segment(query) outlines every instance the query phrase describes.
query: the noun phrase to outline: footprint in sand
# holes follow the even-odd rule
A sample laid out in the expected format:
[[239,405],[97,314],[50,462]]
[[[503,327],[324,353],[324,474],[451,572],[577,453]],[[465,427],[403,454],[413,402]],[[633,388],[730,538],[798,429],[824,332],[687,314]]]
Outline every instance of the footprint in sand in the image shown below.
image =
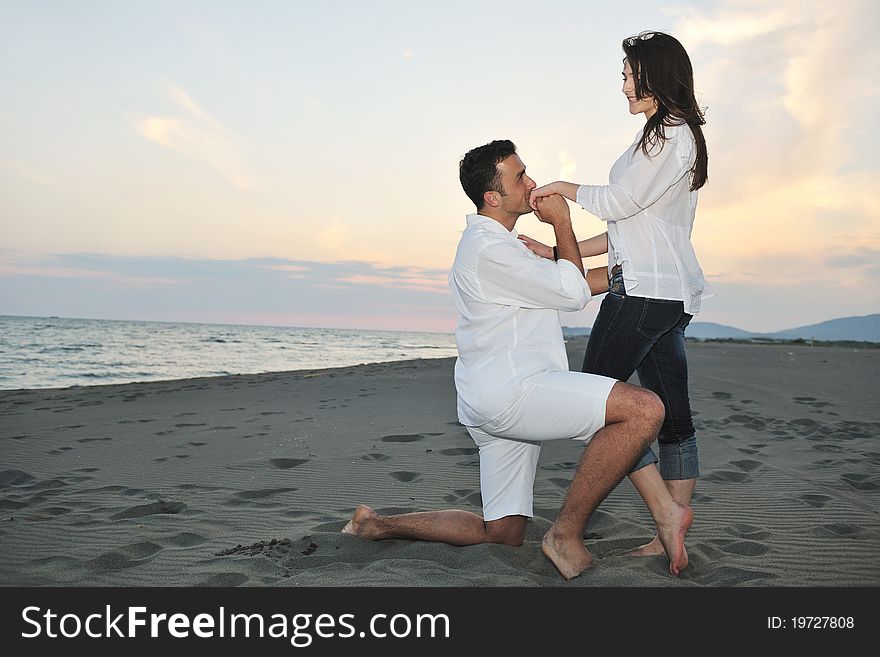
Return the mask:
[[424,440],[426,436],[421,434],[403,434],[399,435],[395,434],[396,435],[386,435],[381,438],[381,442],[394,443],[406,443]]
[[195,586],[206,587],[237,587],[249,581],[250,577],[242,573],[230,572],[224,573],[214,573]]
[[266,498],[279,493],[291,492],[299,490],[295,487],[288,487],[286,488],[281,488],[265,489],[241,491],[234,494],[235,497],[244,500],[257,500]]
[[185,548],[192,547],[203,544],[209,540],[205,537],[198,534],[184,532],[160,539],[166,547]]
[[821,508],[827,505],[833,498],[827,495],[821,494],[804,494],[799,497],[799,499],[809,506],[816,508]]
[[732,399],[732,395],[729,393],[721,391],[711,392],[713,399],[724,400]]
[[275,458],[269,461],[270,464],[279,469],[290,469],[301,465],[308,462],[310,460],[308,459]]
[[746,556],[761,556],[771,551],[770,547],[759,542],[743,540],[711,539],[711,543],[723,552],[730,554]]
[[135,506],[110,516],[114,520],[119,519],[138,518],[152,515],[167,514],[178,514],[187,508],[186,504],[180,502],[168,501],[158,501],[148,504]]
[[20,486],[34,481],[35,478],[31,475],[25,472],[18,470],[11,469],[0,472],[0,488],[3,488],[13,486]]
[[443,500],[453,505],[461,505],[465,504],[477,507],[482,509],[482,500],[480,492],[470,489],[456,489],[452,494],[444,496]]
[[718,471],[709,474],[702,478],[706,481],[709,481],[725,483],[741,483],[751,481],[751,477],[747,474],[743,472],[722,471]]
[[440,450],[441,454],[449,456],[472,455],[477,454],[480,450],[477,448],[450,448],[448,449]]
[[385,454],[377,453],[369,453],[362,456],[361,459],[368,461],[377,462],[382,462],[386,461],[391,460],[392,457]]
[[405,471],[395,471],[389,473],[388,472],[389,476],[401,482],[406,483],[410,483],[420,481],[421,477],[420,473],[411,472]]
[[161,546],[151,542],[141,542],[127,545],[105,553],[85,563],[86,567],[92,570],[102,571],[107,570],[118,570],[132,567],[140,564],[162,550]]
[[817,527],[812,530],[811,535],[822,538],[862,538],[869,534],[868,530],[848,523],[833,523]]
[[813,397],[792,397],[793,401],[798,404],[805,405],[815,408],[823,408],[835,405],[830,402],[824,402],[820,401]]
[[741,424],[750,429],[759,430],[766,428],[766,422],[750,415],[742,414],[736,414],[728,417],[727,420]]
[[877,478],[869,475],[855,474],[844,474],[839,477],[846,483],[857,490],[868,491],[874,491],[880,489]]
[[755,541],[764,541],[770,537],[771,533],[763,528],[743,523],[737,523],[729,526],[725,528],[725,532],[738,538]]
[[731,461],[730,464],[735,466],[743,470],[750,472],[755,470],[759,468],[763,465],[761,462],[750,460],[740,460],[738,461]]

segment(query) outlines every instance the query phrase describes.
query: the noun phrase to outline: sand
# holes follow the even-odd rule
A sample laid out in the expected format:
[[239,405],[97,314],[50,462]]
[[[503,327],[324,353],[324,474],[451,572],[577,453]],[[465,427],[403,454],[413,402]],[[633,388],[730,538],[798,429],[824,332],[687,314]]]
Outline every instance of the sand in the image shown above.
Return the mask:
[[[9,586],[567,586],[880,586],[880,444],[880,411],[876,402],[876,374],[880,369],[880,350],[801,346],[689,343],[692,397],[704,471],[693,502],[696,519],[687,541],[691,565],[678,579],[668,575],[665,557],[631,558],[622,554],[653,536],[651,518],[627,479],[604,501],[587,526],[586,541],[599,566],[567,583],[540,554],[540,538],[555,516],[581,450],[576,443],[546,443],[536,481],[536,513],[521,548],[485,545],[464,548],[408,541],[371,542],[339,533],[358,502],[387,513],[455,507],[479,511],[479,472],[475,446],[456,420],[451,359],[408,361],[337,369],[47,390],[0,392],[0,583]],[[585,342],[568,343],[572,365],[579,365]]]

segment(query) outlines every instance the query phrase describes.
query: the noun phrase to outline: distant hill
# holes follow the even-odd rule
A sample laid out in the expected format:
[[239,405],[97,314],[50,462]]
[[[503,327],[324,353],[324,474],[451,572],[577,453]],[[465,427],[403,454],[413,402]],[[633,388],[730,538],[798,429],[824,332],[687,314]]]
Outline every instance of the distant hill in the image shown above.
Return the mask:
[[685,333],[687,337],[702,339],[747,339],[755,336],[756,334],[734,327],[711,322],[691,322],[686,329]]
[[821,340],[848,340],[880,342],[880,313],[871,315],[840,318],[819,323],[776,332],[767,336],[777,339],[794,339],[799,338]]
[[[742,339],[759,338],[779,340],[787,340],[796,339],[830,341],[855,341],[880,342],[880,313],[864,316],[857,316],[834,319],[819,323],[770,333],[759,333],[746,331],[735,327],[711,322],[692,322],[686,330],[686,337],[700,339]],[[573,337],[589,335],[591,329],[583,327],[563,327],[564,337]]]

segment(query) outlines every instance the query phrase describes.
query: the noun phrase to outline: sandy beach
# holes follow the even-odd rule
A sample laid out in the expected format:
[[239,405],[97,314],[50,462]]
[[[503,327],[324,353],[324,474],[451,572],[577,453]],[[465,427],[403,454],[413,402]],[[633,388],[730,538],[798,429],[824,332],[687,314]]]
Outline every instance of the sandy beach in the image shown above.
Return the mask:
[[[567,583],[540,553],[540,539],[556,515],[582,447],[572,442],[545,443],[536,481],[536,513],[522,548],[488,545],[463,548],[406,541],[368,542],[339,532],[359,502],[388,513],[450,507],[480,510],[479,473],[475,446],[456,419],[451,359],[407,361],[337,369],[47,390],[0,391],[0,582],[8,586],[664,586],[880,586],[880,408],[876,400],[876,374],[880,369],[880,350],[778,345],[690,343],[691,391],[701,452],[702,475],[693,504],[695,520],[687,542],[691,565],[678,579],[669,576],[665,557],[631,558],[622,554],[652,537],[652,520],[628,480],[623,481],[592,517],[584,537],[599,566]],[[581,363],[584,341],[568,343],[573,370]]]

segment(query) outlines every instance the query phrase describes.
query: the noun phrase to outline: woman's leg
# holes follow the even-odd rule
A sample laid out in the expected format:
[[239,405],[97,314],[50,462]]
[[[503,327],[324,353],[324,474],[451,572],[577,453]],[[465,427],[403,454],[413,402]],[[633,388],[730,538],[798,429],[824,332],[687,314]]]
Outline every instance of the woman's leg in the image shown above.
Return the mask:
[[[657,343],[680,319],[682,302],[666,302],[609,293],[604,300],[590,335],[583,367],[585,372],[607,376],[626,382],[649,355]],[[662,526],[668,515],[677,513],[681,506],[688,506],[688,502],[680,503],[672,494],[657,468],[657,458],[649,447],[633,467],[629,475],[630,479],[645,502],[657,525]],[[682,569],[687,566],[687,555],[684,551],[683,558],[679,557],[679,564]],[[659,551],[651,553],[664,554],[664,548],[659,539],[655,539]]]
[[[660,471],[666,487],[676,503],[689,507],[699,470],[698,453],[688,393],[688,376],[684,332],[692,316],[682,313],[682,317],[673,329],[660,338],[638,368],[639,379],[643,386],[655,392],[664,402],[666,417],[659,436]],[[654,540],[630,553],[635,556],[644,556],[663,553],[662,546],[656,536]]]

